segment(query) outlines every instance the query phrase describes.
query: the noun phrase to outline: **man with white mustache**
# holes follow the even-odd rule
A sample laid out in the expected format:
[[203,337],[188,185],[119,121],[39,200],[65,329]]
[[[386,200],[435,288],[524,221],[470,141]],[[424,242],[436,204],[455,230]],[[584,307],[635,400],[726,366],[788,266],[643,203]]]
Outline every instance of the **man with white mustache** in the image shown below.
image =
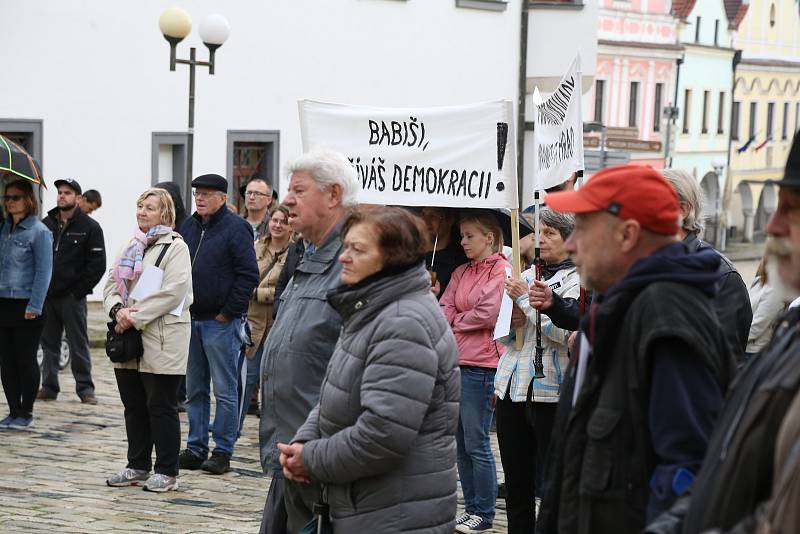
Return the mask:
[[[774,455],[781,425],[800,388],[800,308],[793,308],[781,316],[772,339],[765,349],[753,357],[741,371],[730,391],[714,428],[702,467],[692,487],[690,495],[679,500],[670,511],[658,518],[646,531],[650,533],[752,532],[771,495],[774,483],[780,482],[781,469],[775,470]],[[800,296],[800,136],[796,136],[787,161],[784,178],[776,183],[780,186],[778,206],[767,227],[770,238],[767,245],[769,274],[787,303]]]

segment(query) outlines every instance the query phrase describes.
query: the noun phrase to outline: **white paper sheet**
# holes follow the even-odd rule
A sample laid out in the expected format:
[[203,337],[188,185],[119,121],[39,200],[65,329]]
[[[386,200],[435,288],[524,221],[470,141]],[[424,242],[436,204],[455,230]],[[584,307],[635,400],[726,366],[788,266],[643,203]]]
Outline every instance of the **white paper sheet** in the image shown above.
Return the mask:
[[[136,285],[130,294],[130,298],[139,301],[155,293],[161,289],[164,274],[163,270],[153,265],[145,265],[144,269]],[[185,302],[185,296],[176,308],[168,313],[177,317],[181,317]]]
[[[502,337],[507,336],[510,332],[511,319],[513,304],[512,300],[505,289],[504,289],[498,318],[495,326],[493,339],[496,340]],[[512,271],[510,267],[505,267],[507,278],[511,278]]]

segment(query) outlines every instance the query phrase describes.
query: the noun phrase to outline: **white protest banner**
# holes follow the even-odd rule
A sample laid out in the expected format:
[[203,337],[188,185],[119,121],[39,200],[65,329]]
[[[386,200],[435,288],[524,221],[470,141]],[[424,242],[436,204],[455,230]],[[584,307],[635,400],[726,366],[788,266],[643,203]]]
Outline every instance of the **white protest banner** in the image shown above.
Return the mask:
[[301,100],[299,106],[303,150],[324,146],[342,152],[355,167],[361,187],[359,203],[390,205],[493,208],[518,208],[515,131],[512,103],[507,100],[459,106],[431,108],[390,108],[353,106]]
[[581,100],[582,90],[579,57],[576,57],[569,70],[559,83],[555,91],[541,102],[534,101],[535,106],[534,119],[534,181],[536,190],[541,190],[555,186],[567,180],[573,172],[584,170],[583,127],[581,108]]

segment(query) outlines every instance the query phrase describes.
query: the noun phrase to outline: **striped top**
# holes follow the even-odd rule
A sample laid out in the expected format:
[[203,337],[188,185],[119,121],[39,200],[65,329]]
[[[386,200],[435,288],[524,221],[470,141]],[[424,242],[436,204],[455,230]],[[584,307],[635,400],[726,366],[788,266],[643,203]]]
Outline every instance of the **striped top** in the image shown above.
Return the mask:
[[[527,316],[525,327],[525,340],[521,350],[517,350],[514,345],[515,335],[513,329],[510,335],[500,339],[506,349],[498,364],[495,380],[495,394],[502,400],[509,391],[512,402],[524,402],[534,373],[534,361],[536,341],[536,311],[529,305],[527,292],[516,300],[516,304]],[[557,402],[569,360],[567,340],[571,332],[556,327],[545,313],[542,313],[542,331],[543,361],[545,377],[534,382],[533,398],[534,402]],[[563,298],[579,299],[580,289],[579,278],[575,267],[559,270],[549,281],[554,292]],[[530,287],[535,277],[535,272],[532,268],[522,272],[522,278]]]

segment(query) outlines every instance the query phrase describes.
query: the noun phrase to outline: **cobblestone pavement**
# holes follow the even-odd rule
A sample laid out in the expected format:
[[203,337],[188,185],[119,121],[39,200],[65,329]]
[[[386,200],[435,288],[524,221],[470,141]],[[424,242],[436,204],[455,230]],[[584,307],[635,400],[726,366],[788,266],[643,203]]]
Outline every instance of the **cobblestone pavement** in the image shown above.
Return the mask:
[[[99,404],[95,406],[82,405],[74,391],[74,381],[69,371],[60,372],[61,393],[56,401],[37,401],[35,408],[35,430],[31,432],[0,431],[0,532],[152,532],[193,533],[257,532],[269,479],[262,475],[258,457],[258,418],[248,416],[232,462],[232,472],[221,476],[186,470],[179,476],[180,490],[163,494],[146,493],[140,488],[110,488],[105,485],[105,477],[125,467],[126,442],[122,407],[110,363],[100,349],[93,349],[94,376]],[[499,509],[495,532],[505,532],[505,515]],[[181,414],[184,445],[188,426],[185,414]],[[5,397],[0,398],[0,414],[7,414]],[[497,507],[505,505],[500,499]]]

